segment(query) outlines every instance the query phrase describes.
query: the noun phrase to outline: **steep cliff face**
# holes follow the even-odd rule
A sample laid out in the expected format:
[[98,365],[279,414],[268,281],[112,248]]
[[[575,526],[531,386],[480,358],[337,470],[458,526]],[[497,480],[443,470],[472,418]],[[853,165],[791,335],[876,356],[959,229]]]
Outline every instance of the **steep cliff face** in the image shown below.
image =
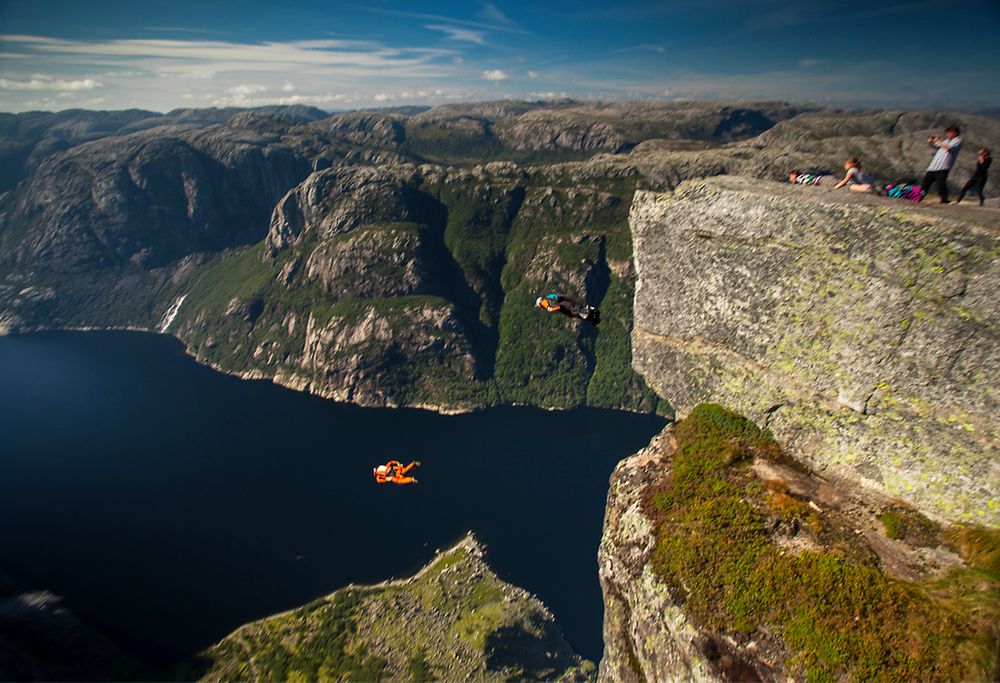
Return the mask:
[[[652,410],[658,402],[630,368],[629,327],[633,276],[626,219],[632,184],[606,181],[575,182],[561,172],[529,171],[513,163],[497,163],[465,169],[410,164],[336,166],[313,173],[284,196],[273,212],[267,237],[260,246],[215,257],[175,291],[184,300],[171,330],[200,358],[224,370],[252,377],[271,377],[284,384],[364,405],[419,405],[454,411],[498,403],[534,403],[558,408],[584,404]],[[533,307],[534,298],[547,291],[566,291],[604,309],[601,328],[545,316]]]
[[982,224],[982,213],[939,210],[873,198],[847,197],[819,189],[762,183],[738,177],[686,182],[671,194],[637,193],[631,214],[638,279],[633,340],[635,366],[653,387],[683,415],[702,400],[718,401],[762,422],[812,469],[897,496],[936,519],[1000,524],[1000,478],[998,398],[994,384],[1000,370],[997,321],[1000,317],[1000,242],[996,229]]
[[676,448],[672,431],[668,430],[655,437],[646,449],[618,464],[610,480],[604,531],[598,556],[605,605],[604,628],[604,654],[600,663],[599,679],[605,681],[718,680],[717,676],[697,644],[700,632],[670,595],[669,589],[656,576],[649,561],[655,545],[654,524],[643,508],[645,492],[662,480],[670,465],[670,458]]
[[[911,204],[726,176],[678,183],[671,193],[637,192],[630,215],[637,275],[633,364],[680,418],[643,451],[619,464],[611,480],[599,562],[606,607],[601,680],[777,680],[803,677],[977,679],[995,675],[999,654],[996,647],[997,530],[941,526],[927,519],[997,525],[1000,493],[995,387],[1000,365],[997,330],[1000,230],[990,213]],[[717,402],[750,416],[766,431],[704,400]]]

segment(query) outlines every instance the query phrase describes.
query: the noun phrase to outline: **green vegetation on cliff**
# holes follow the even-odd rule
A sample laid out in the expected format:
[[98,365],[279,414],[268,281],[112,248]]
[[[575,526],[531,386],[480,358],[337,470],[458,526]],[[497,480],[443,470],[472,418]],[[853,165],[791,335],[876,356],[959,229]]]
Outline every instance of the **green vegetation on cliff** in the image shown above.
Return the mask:
[[588,678],[594,665],[574,654],[544,607],[526,592],[500,581],[484,562],[480,546],[470,537],[441,555],[411,579],[363,587],[348,587],[294,610],[245,625],[188,664],[182,676],[212,681],[235,680],[251,681],[410,680],[579,680]]
[[[767,638],[766,633],[777,633],[789,656],[784,664],[792,675],[804,674],[808,680],[983,680],[997,674],[997,625],[1000,621],[1000,572],[988,549],[997,545],[995,534],[964,532],[970,546],[980,548],[979,561],[916,585],[888,576],[850,533],[825,525],[807,505],[788,496],[776,486],[771,494],[748,470],[752,458],[778,459],[782,452],[769,433],[736,414],[712,404],[701,404],[676,426],[677,449],[671,474],[663,486],[650,492],[647,507],[656,522],[657,545],[652,560],[655,571],[684,604],[686,612],[698,625],[741,638]],[[793,517],[812,531],[820,547],[795,553],[782,550],[768,535],[768,516]]]
[[[525,403],[564,408],[586,405],[647,411],[667,409],[631,368],[632,275],[628,212],[633,183],[613,179],[574,185],[560,173],[527,176],[504,166],[488,173],[414,177],[384,183],[381,198],[365,197],[365,206],[388,206],[400,222],[363,223],[350,231],[327,233],[323,225],[309,225],[271,256],[262,244],[222,253],[201,266],[181,289],[187,296],[172,329],[198,357],[226,371],[280,377],[282,381],[340,399],[378,405],[414,404],[461,408],[508,403]],[[558,290],[603,307],[600,328],[541,312],[534,307],[535,297]],[[342,201],[324,209],[327,216],[344,210]]]

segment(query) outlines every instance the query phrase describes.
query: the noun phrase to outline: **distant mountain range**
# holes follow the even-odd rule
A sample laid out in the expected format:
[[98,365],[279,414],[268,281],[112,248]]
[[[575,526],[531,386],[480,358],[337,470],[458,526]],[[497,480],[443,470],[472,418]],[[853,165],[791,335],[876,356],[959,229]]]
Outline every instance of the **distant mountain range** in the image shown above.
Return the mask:
[[[143,111],[0,114],[0,185],[7,191],[0,200],[0,330],[60,327],[158,327],[180,297],[170,328],[198,358],[228,372],[267,378],[325,395],[369,405],[425,405],[453,411],[495,403],[526,402],[549,406],[595,405],[651,410],[660,404],[629,366],[633,274],[627,216],[634,188],[668,189],[687,178],[733,173],[780,179],[794,168],[836,171],[846,155],[861,155],[867,169],[885,178],[918,177],[929,155],[924,136],[957,120],[968,129],[967,148],[1000,140],[1000,121],[984,117],[884,111],[849,112],[773,103],[611,103],[499,101],[436,107],[327,114],[315,108],[181,109],[162,114]],[[553,325],[530,308],[537,294],[563,290],[605,310],[601,327]],[[975,156],[967,150],[961,160],[960,176]]]

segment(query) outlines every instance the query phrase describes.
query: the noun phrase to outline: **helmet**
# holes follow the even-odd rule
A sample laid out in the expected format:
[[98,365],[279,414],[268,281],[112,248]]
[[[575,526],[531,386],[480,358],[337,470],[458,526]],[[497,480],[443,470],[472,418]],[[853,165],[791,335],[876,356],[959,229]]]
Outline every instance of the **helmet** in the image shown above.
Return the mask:
[[535,306],[538,307],[542,307],[543,297],[537,297],[535,302]]
[[389,471],[386,465],[380,465],[373,469],[376,474],[385,474]]

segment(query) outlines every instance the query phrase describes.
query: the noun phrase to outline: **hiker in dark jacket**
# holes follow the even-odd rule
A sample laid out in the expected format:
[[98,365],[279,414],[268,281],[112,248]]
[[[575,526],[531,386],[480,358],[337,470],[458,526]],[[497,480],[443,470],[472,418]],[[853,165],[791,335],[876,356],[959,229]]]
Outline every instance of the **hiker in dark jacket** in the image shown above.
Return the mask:
[[991,154],[989,149],[984,148],[979,150],[977,158],[977,164],[974,173],[963,187],[957,200],[956,204],[962,201],[965,195],[970,192],[979,196],[979,205],[983,207],[985,187],[988,177],[988,169],[992,162]]

